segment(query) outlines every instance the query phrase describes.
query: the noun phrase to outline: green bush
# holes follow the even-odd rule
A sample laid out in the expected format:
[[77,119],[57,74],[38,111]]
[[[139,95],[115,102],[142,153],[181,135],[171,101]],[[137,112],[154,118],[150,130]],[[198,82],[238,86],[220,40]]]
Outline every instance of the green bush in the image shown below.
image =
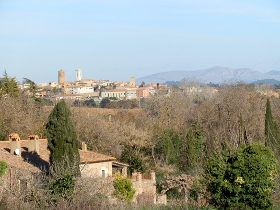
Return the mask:
[[103,98],[100,103],[100,108],[107,108],[107,106],[110,102],[110,99],[108,98]]
[[6,171],[7,167],[7,164],[5,162],[1,161],[0,162],[0,177],[4,175]]
[[244,148],[239,148],[234,154],[227,157],[222,157],[220,156],[210,159],[206,165],[205,172],[207,176],[205,180],[208,180],[207,187],[212,196],[212,203],[219,208],[234,208],[245,209],[249,207],[253,209],[268,209],[272,207],[272,192],[276,185],[276,181],[278,174],[278,162],[270,148],[258,144],[254,145],[251,145]]
[[60,197],[64,199],[71,200],[73,195],[75,183],[74,179],[72,175],[65,175],[64,177],[60,178],[57,179],[50,182],[50,191],[51,191],[53,195]]
[[119,175],[117,175],[113,183],[114,189],[114,196],[115,196],[121,199],[121,200],[128,201],[128,202],[132,201],[133,197],[135,193],[135,189],[133,189],[131,180],[128,179]]
[[133,147],[129,146],[125,146],[121,156],[121,161],[129,164],[128,170],[129,174],[132,174],[135,169],[137,171],[143,173],[147,170],[145,169],[144,163],[138,155],[137,156],[136,149]]
[[155,154],[159,157],[163,157],[166,163],[171,164],[177,163],[178,159],[179,147],[179,136],[176,132],[171,129],[168,129],[164,130],[160,137],[158,142],[155,147]]
[[201,194],[203,186],[202,185],[199,179],[197,178],[196,178],[193,183],[189,193],[190,198],[197,202],[200,194]]

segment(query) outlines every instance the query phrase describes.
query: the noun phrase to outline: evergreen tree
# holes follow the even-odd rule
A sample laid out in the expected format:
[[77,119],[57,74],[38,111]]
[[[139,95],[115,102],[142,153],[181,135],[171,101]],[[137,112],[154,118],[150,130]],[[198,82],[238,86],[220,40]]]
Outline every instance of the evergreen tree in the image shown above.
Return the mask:
[[[54,108],[52,112],[49,117],[48,122],[46,125],[46,133],[48,140],[48,147],[50,151],[50,172],[55,174],[60,173],[74,173],[70,175],[77,175],[80,173],[79,168],[79,158],[78,143],[75,131],[70,116],[70,112],[65,102],[66,101],[60,101]],[[62,174],[60,175],[66,175]]]
[[146,168],[143,161],[140,157],[136,151],[136,147],[126,145],[123,150],[121,156],[121,161],[129,164],[128,170],[129,174],[132,174],[134,171],[135,170],[139,172],[144,173],[146,170]]
[[155,153],[159,156],[163,157],[164,158],[166,163],[168,164],[172,164],[177,163],[179,151],[179,136],[176,132],[171,129],[166,129],[161,135],[159,141],[155,147]]
[[0,141],[2,141],[7,140],[8,134],[6,127],[3,121],[0,119]]
[[277,153],[279,152],[280,146],[280,135],[279,128],[277,124],[273,118],[272,114],[271,107],[269,99],[267,99],[266,107],[265,122],[265,145],[270,147]]
[[19,93],[19,90],[17,82],[15,78],[9,78],[7,73],[5,70],[4,77],[1,81],[0,84],[0,88],[1,94],[5,95],[9,94],[14,97],[17,97]]
[[190,128],[187,133],[185,137],[181,138],[180,137],[179,149],[180,153],[179,157],[178,166],[181,171],[188,171],[189,169],[194,167],[197,161],[196,153],[195,136],[194,132],[192,128]]
[[195,153],[196,159],[200,158],[202,156],[203,148],[203,143],[204,145],[203,139],[203,135],[202,128],[201,128],[199,123],[197,119],[192,125],[192,128],[194,132],[195,148]]
[[29,92],[33,95],[31,96],[35,97],[38,90],[37,86],[35,82],[27,78],[24,78],[24,79],[23,83],[26,84],[30,85],[29,86],[28,91],[29,89]]
[[244,144],[248,145],[248,143],[247,132],[243,123],[244,122],[242,116],[242,115],[240,112],[238,123],[239,124],[238,131],[238,145]]
[[185,171],[189,171],[187,170],[192,169],[201,164],[203,148],[204,146],[203,137],[203,133],[198,121],[196,120],[189,129],[186,135],[181,137],[179,143],[179,161],[178,163],[180,170]]

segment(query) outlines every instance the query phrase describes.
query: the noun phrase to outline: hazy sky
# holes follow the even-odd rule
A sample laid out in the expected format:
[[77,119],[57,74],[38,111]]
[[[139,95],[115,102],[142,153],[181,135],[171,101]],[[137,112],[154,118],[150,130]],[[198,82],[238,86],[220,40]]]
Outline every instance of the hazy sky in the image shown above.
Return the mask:
[[280,70],[280,0],[137,0],[32,0],[0,0],[0,69],[1,73],[6,69],[9,75],[16,76],[18,80],[27,77],[38,82],[45,81],[57,81],[57,70],[65,69],[67,80],[73,80],[75,68],[82,68],[84,77],[96,79],[128,80],[131,75],[138,77],[163,71],[182,70],[193,70],[206,68],[219,65],[236,68],[246,67],[261,71]]

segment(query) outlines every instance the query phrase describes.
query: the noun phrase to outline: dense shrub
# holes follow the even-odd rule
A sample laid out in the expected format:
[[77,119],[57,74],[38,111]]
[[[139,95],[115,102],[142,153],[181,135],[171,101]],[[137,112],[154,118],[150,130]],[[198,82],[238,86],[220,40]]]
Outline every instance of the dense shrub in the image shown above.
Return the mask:
[[203,186],[201,182],[198,178],[196,178],[193,183],[189,193],[190,198],[197,202],[200,194],[201,194]]
[[4,175],[6,171],[7,167],[7,164],[5,162],[1,161],[0,162],[0,177]]
[[223,208],[239,208],[243,209],[249,207],[256,209],[267,209],[272,207],[272,192],[275,187],[275,183],[278,173],[278,163],[273,153],[269,148],[262,145],[251,145],[244,148],[239,148],[234,154],[227,157],[216,157],[209,160],[206,166],[206,172],[208,183],[208,191],[210,191],[212,195],[212,202],[216,207]]
[[71,200],[73,195],[75,184],[75,183],[74,179],[72,175],[66,174],[64,177],[56,179],[50,182],[50,189],[53,195],[69,200]]
[[162,135],[161,135],[157,144],[155,147],[155,152],[158,157],[162,157],[165,161],[165,162],[169,164],[173,164],[177,162],[178,158],[179,148],[179,136],[176,132],[171,129],[167,129],[163,131]]
[[89,107],[96,107],[96,101],[95,103],[94,99],[88,99],[84,101],[83,104],[84,106]]
[[136,99],[131,99],[133,100],[122,100],[112,101],[106,105],[106,108],[119,109],[131,109],[136,108],[138,107],[138,103]]
[[103,98],[100,103],[100,107],[103,108],[107,108],[107,106],[110,102],[110,99],[108,98]]
[[129,164],[128,170],[129,174],[132,174],[133,171],[137,171],[143,173],[147,170],[146,169],[144,163],[136,152],[135,148],[130,146],[125,146],[121,156],[121,161]]
[[131,180],[130,180],[127,178],[123,177],[119,175],[117,177],[116,175],[114,182],[113,181],[114,191],[114,195],[122,200],[127,201],[132,201],[133,197],[135,193],[135,189],[133,189]]

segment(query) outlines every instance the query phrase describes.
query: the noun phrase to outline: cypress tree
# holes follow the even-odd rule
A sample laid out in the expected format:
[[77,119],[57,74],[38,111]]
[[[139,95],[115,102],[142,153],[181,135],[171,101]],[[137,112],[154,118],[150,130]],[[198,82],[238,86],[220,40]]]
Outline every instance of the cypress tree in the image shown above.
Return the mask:
[[197,119],[192,125],[193,133],[194,131],[195,145],[195,151],[196,159],[199,159],[202,155],[204,145],[203,134],[202,128],[201,128],[199,123]]
[[185,172],[194,167],[197,162],[196,149],[195,134],[192,128],[190,128],[187,133],[185,137],[181,138],[180,141],[179,147],[180,151],[178,166],[179,167],[181,171],[185,171]]
[[243,144],[247,145],[249,144],[247,136],[247,132],[243,123],[243,120],[242,115],[240,112],[238,123],[239,124],[238,131],[238,145],[242,145]]
[[201,164],[202,157],[202,153],[204,149],[203,133],[198,121],[196,120],[188,130],[186,134],[181,137],[179,143],[179,160],[178,165],[181,171],[187,171],[195,168]]
[[61,173],[65,173],[63,175],[73,173],[69,175],[73,175],[75,176],[80,174],[79,165],[79,159],[78,143],[75,131],[70,116],[70,111],[66,105],[65,101],[60,101],[54,108],[48,119],[48,123],[46,125],[46,135],[48,139],[48,147],[50,151],[50,172],[54,175]]
[[271,147],[274,151],[278,153],[279,152],[280,140],[280,135],[279,128],[277,124],[273,118],[272,114],[271,107],[269,99],[267,99],[266,107],[265,122],[265,145]]

